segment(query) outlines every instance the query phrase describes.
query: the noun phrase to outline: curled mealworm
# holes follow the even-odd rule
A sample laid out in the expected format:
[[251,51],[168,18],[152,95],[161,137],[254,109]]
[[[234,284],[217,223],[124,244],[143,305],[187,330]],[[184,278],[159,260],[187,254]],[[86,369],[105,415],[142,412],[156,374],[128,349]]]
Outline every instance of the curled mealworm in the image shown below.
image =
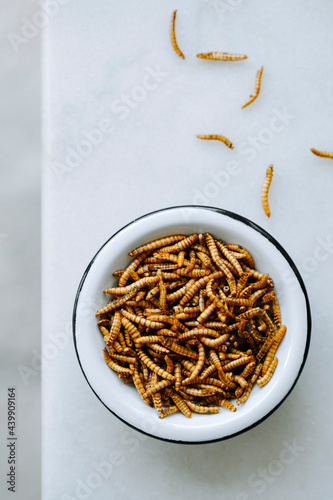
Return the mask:
[[268,192],[272,178],[273,174],[273,165],[270,165],[267,169],[266,173],[266,177],[262,187],[261,195],[262,205],[267,217],[270,217],[270,211],[268,203]]
[[197,57],[203,59],[219,60],[230,61],[235,61],[247,59],[247,55],[238,54],[234,54],[223,52],[208,52],[206,53],[201,53],[197,54]]
[[314,148],[311,148],[311,152],[320,157],[330,158],[333,159],[333,153],[324,151],[320,151]]
[[243,104],[242,108],[244,108],[254,101],[257,97],[260,91],[261,83],[261,78],[263,70],[263,66],[262,66],[257,73],[256,78],[255,85],[255,89],[254,94],[250,96],[250,99]]
[[173,49],[177,54],[178,55],[184,59],[185,59],[185,57],[179,48],[179,47],[176,40],[175,29],[175,22],[177,10],[175,10],[172,15],[171,23],[170,28],[170,37]]
[[220,134],[199,134],[196,136],[200,139],[209,140],[218,140],[222,142],[226,145],[231,149],[234,149],[234,147],[232,143],[229,139],[224,136]]

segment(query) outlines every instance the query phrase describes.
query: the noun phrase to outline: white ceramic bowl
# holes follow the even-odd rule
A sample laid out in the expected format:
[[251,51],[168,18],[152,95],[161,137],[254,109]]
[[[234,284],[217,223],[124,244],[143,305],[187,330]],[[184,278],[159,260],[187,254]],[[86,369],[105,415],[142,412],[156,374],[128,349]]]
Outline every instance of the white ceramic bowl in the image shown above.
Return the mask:
[[[266,418],[279,406],[292,390],[303,368],[307,355],[310,340],[311,320],[309,304],[304,284],[293,262],[281,245],[265,231],[252,222],[236,214],[210,207],[192,206],[182,206],[160,210],[138,218],[113,235],[100,249],[87,267],[79,286],[74,306],[73,323],[74,341],[78,359],[86,380],[100,401],[115,415],[129,425],[153,437],[179,443],[205,443],[232,437],[258,424]],[[270,274],[274,282],[281,308],[282,322],[287,325],[287,332],[277,352],[279,362],[271,381],[264,387],[254,387],[248,400],[233,413],[221,407],[219,414],[194,414],[190,420],[181,414],[171,415],[164,419],[159,419],[156,410],[146,405],[132,384],[124,384],[110,369],[104,361],[102,350],[104,342],[96,324],[95,311],[107,303],[102,289],[115,285],[116,279],[111,275],[114,270],[124,268],[131,260],[127,253],[140,244],[166,235],[180,233],[189,234],[194,232],[203,233],[207,231],[227,242],[237,243],[247,248],[254,258],[257,271]]]

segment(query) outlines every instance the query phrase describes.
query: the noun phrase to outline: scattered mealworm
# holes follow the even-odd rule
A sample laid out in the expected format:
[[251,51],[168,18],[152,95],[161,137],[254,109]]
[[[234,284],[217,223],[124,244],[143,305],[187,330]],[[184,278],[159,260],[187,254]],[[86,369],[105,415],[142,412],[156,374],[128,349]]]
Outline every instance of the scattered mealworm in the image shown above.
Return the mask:
[[273,174],[273,165],[270,165],[267,169],[266,173],[266,177],[262,187],[261,195],[262,205],[267,217],[270,217],[270,212],[268,202],[268,192],[272,178]]
[[175,22],[177,11],[178,10],[175,10],[172,15],[171,23],[170,28],[170,37],[173,49],[177,54],[178,55],[184,59],[185,59],[185,57],[179,48],[179,47],[176,40],[175,29]]
[[261,82],[261,78],[263,70],[263,65],[258,72],[257,72],[255,84],[255,89],[254,94],[250,96],[250,98],[247,102],[242,105],[242,108],[244,108],[254,101],[257,97],[260,91]]
[[285,326],[281,324],[281,315],[273,283],[269,276],[255,270],[253,260],[249,252],[238,244],[227,244],[215,239],[210,233],[200,234],[195,233],[190,235],[171,235],[139,246],[130,253],[134,258],[125,270],[112,274],[119,279],[118,287],[114,286],[103,291],[114,297],[107,305],[97,311],[99,329],[107,346],[103,348],[103,355],[107,364],[126,384],[132,382],[145,402],[157,411],[160,418],[179,411],[190,418],[192,411],[198,413],[218,413],[220,405],[235,412],[237,410],[230,400],[237,397],[237,405],[246,402],[257,379],[259,386],[265,385],[273,374],[277,361],[275,353],[286,330]]
[[219,60],[230,61],[235,61],[247,59],[247,55],[237,54],[232,54],[224,52],[209,52],[207,53],[201,53],[197,54],[197,57],[203,59]]
[[196,136],[200,139],[209,140],[218,140],[222,142],[227,145],[230,149],[234,149],[234,147],[231,141],[224,136],[219,134],[199,134]]
[[318,156],[321,157],[329,158],[333,159],[333,153],[324,151],[320,151],[314,148],[311,148],[312,153],[313,153]]

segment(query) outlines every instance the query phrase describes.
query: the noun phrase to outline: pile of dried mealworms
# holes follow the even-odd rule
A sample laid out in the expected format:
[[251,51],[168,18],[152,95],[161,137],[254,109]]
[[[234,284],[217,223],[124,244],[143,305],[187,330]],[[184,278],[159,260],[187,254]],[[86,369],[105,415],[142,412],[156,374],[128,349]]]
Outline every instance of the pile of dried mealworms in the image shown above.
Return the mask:
[[201,413],[218,413],[221,406],[235,412],[236,408],[230,400],[237,397],[237,405],[246,402],[255,381],[261,387],[270,380],[277,363],[275,352],[286,330],[281,323],[279,306],[273,283],[268,274],[263,274],[255,270],[253,258],[247,250],[237,244],[227,244],[206,233],[199,234],[167,236],[140,246],[128,254],[134,258],[127,268],[113,273],[119,280],[118,286],[103,290],[112,297],[108,304],[97,311],[98,325],[107,347],[103,348],[105,362],[126,383],[133,383],[144,401],[149,405],[155,407],[161,418],[178,411],[191,418],[191,411]]

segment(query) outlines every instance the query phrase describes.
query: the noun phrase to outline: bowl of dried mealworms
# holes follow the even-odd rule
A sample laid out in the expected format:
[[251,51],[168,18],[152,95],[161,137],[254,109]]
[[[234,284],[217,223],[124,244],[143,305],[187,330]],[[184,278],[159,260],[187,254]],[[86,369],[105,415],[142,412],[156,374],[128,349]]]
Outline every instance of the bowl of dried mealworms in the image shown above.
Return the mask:
[[123,422],[153,437],[180,443],[205,443],[232,437],[253,427],[269,416],[291,392],[304,366],[310,342],[311,319],[308,299],[304,284],[291,258],[275,239],[254,223],[236,214],[212,207],[180,206],[160,210],[136,219],[113,235],[95,255],[82,277],[75,300],[73,319],[74,342],[79,364],[88,383],[101,402]]

